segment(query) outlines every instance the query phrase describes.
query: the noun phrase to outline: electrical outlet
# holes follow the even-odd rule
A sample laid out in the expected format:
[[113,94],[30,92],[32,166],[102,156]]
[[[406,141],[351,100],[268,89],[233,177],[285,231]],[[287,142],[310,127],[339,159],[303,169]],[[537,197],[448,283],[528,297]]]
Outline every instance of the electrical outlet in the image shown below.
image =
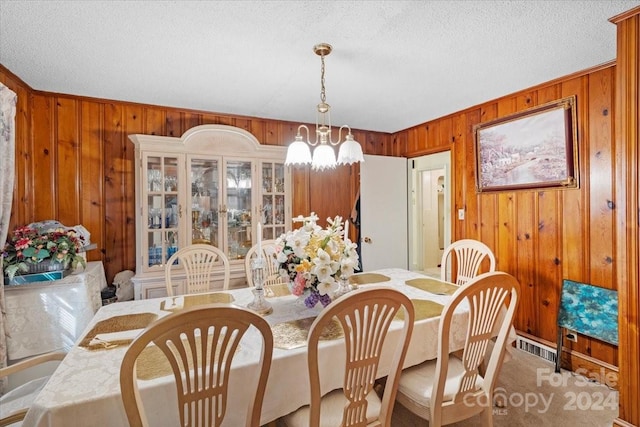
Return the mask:
[[572,330],[567,329],[566,332],[565,336],[567,340],[577,343],[578,338],[577,336],[577,332]]
[[458,209],[458,219],[460,220],[464,220],[465,216],[465,210],[463,209]]

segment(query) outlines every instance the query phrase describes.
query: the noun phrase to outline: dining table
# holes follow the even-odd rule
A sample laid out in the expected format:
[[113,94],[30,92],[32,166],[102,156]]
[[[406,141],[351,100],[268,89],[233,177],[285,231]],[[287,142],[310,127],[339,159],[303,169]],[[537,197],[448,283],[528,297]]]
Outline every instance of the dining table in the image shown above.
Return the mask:
[[[216,292],[114,303],[104,306],[98,311],[81,336],[55,371],[29,410],[24,421],[25,426],[45,427],[62,426],[124,426],[128,423],[121,397],[119,380],[121,363],[128,346],[134,336],[155,320],[188,307],[212,303],[232,304],[245,307],[255,298],[250,287]],[[307,361],[306,334],[311,323],[323,308],[321,304],[309,309],[296,295],[291,295],[286,285],[277,285],[265,292],[273,310],[264,317],[271,326],[274,337],[274,351],[262,408],[261,423],[267,424],[310,402]],[[353,287],[375,286],[395,288],[408,296],[414,305],[416,315],[404,367],[412,366],[437,357],[439,319],[443,308],[457,289],[455,285],[416,272],[394,268],[356,274],[350,278]],[[260,352],[262,341],[251,328],[241,342],[233,361],[227,409],[224,426],[244,425],[247,389],[257,377],[256,355]],[[149,367],[142,376],[140,359],[137,370],[141,395],[151,426],[179,426],[175,381],[171,372]],[[344,358],[344,346],[339,339],[341,333],[329,332],[320,349],[323,392],[342,387],[344,368],[338,361]],[[463,349],[469,308],[464,306],[455,311],[451,330],[450,351]],[[393,321],[378,370],[379,379],[387,375],[395,346],[392,342],[400,340],[401,321]],[[104,339],[110,335],[119,339]]]

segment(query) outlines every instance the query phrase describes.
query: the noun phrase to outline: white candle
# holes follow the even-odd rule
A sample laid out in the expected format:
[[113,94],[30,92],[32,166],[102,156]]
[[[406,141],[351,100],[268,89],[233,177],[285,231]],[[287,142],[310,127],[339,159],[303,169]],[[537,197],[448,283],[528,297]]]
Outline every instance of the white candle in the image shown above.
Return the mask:
[[348,219],[345,223],[344,228],[344,242],[346,245],[348,238],[349,222]]
[[257,254],[258,259],[262,259],[262,249],[261,245],[262,235],[262,227],[260,222],[258,222],[257,229],[257,250],[258,256]]

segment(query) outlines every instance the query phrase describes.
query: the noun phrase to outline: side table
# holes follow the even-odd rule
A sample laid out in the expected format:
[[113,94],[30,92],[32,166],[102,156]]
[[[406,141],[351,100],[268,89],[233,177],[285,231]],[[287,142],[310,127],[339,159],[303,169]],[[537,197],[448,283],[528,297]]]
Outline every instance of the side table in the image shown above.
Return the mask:
[[101,291],[107,284],[103,265],[101,261],[88,262],[84,270],[80,266],[75,272],[60,280],[37,282],[5,287],[8,360],[12,361],[47,352],[58,350],[67,350],[72,347],[102,304]]

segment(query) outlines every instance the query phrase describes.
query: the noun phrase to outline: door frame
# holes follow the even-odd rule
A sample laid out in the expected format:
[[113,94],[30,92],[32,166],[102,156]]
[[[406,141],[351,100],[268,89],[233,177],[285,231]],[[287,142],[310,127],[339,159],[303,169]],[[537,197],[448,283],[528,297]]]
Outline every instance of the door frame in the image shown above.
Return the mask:
[[408,224],[409,270],[416,271],[421,271],[423,268],[423,256],[422,211],[420,204],[421,199],[421,183],[419,179],[420,173],[427,171],[444,169],[445,173],[444,178],[444,247],[446,248],[451,242],[451,232],[452,228],[451,211],[451,150],[441,152],[422,156],[414,158],[408,159],[407,180],[409,184],[407,189],[408,207]]

